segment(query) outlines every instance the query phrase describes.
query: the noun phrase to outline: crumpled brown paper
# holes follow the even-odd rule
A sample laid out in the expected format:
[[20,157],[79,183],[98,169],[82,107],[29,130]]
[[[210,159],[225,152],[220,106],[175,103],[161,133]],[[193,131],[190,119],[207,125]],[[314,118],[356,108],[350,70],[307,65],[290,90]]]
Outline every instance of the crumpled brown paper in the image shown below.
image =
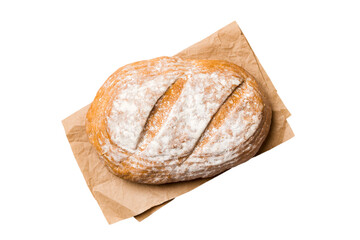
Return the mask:
[[[62,121],[68,139],[75,157],[90,190],[97,201],[105,217],[110,224],[133,216],[140,221],[147,217],[174,198],[191,190],[211,179],[201,179],[185,182],[173,183],[162,185],[152,185],[138,184],[123,180],[109,172],[102,161],[99,159],[95,150],[89,142],[85,130],[85,116],[89,106],[86,106]],[[200,59],[211,59],[226,60],[234,63],[244,68],[255,77],[269,99],[273,112],[272,122],[269,134],[258,154],[262,153],[286,141],[294,136],[294,135],[286,119],[291,115],[278,95],[276,90],[258,60],[242,32],[235,21],[203,40],[175,55],[183,58]]]

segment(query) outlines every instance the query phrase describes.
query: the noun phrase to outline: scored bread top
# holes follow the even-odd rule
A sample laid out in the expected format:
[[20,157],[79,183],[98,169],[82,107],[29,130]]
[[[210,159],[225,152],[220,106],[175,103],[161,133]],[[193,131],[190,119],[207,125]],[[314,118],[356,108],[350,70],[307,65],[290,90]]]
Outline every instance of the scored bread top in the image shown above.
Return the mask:
[[112,172],[125,179],[142,183],[157,184],[189,180],[197,178],[211,177],[245,161],[254,156],[267,135],[270,123],[271,111],[253,77],[237,65],[225,61],[213,60],[186,60],[176,57],[161,57],[155,59],[137,62],[124,66],[111,75],[99,90],[86,116],[86,129],[90,141]]

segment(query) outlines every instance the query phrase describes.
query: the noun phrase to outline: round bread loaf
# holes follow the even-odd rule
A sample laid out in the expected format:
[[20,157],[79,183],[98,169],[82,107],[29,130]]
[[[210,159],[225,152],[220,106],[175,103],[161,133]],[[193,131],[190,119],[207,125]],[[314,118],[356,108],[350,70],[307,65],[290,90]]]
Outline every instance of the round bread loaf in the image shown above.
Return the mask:
[[113,173],[124,179],[140,183],[159,184],[211,177],[239,164],[254,156],[265,139],[269,129],[271,118],[271,109],[260,90],[254,78],[239,66],[225,61],[213,60],[187,60],[176,57],[162,57],[138,62],[123,66],[110,76],[100,89],[91,105],[86,117],[86,130],[90,141],[106,164]]

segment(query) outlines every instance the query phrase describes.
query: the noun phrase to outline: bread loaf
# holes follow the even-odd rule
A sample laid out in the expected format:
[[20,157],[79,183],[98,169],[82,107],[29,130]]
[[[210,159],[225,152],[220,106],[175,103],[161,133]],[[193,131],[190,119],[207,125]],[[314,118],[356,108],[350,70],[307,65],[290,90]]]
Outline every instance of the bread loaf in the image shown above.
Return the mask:
[[113,173],[124,179],[140,183],[159,184],[211,177],[239,164],[254,156],[265,139],[269,129],[271,118],[271,110],[253,77],[240,67],[229,62],[216,60],[187,60],[175,57],[161,57],[155,59],[137,62],[122,67],[110,76],[98,92],[88,111],[86,118],[86,130],[90,141],[106,164]]

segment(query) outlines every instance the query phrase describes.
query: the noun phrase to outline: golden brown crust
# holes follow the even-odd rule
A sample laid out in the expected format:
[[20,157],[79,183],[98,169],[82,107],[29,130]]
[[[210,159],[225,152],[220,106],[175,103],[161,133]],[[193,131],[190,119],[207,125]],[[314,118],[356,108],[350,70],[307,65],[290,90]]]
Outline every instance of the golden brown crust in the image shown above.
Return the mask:
[[254,78],[238,66],[225,61],[213,60],[184,60],[180,58],[161,57],[155,59],[133,63],[121,68],[111,75],[98,92],[86,116],[86,129],[90,141],[112,172],[124,179],[140,183],[159,184],[214,176],[253,157],[261,146],[268,132],[271,120],[271,109],[261,92]]

